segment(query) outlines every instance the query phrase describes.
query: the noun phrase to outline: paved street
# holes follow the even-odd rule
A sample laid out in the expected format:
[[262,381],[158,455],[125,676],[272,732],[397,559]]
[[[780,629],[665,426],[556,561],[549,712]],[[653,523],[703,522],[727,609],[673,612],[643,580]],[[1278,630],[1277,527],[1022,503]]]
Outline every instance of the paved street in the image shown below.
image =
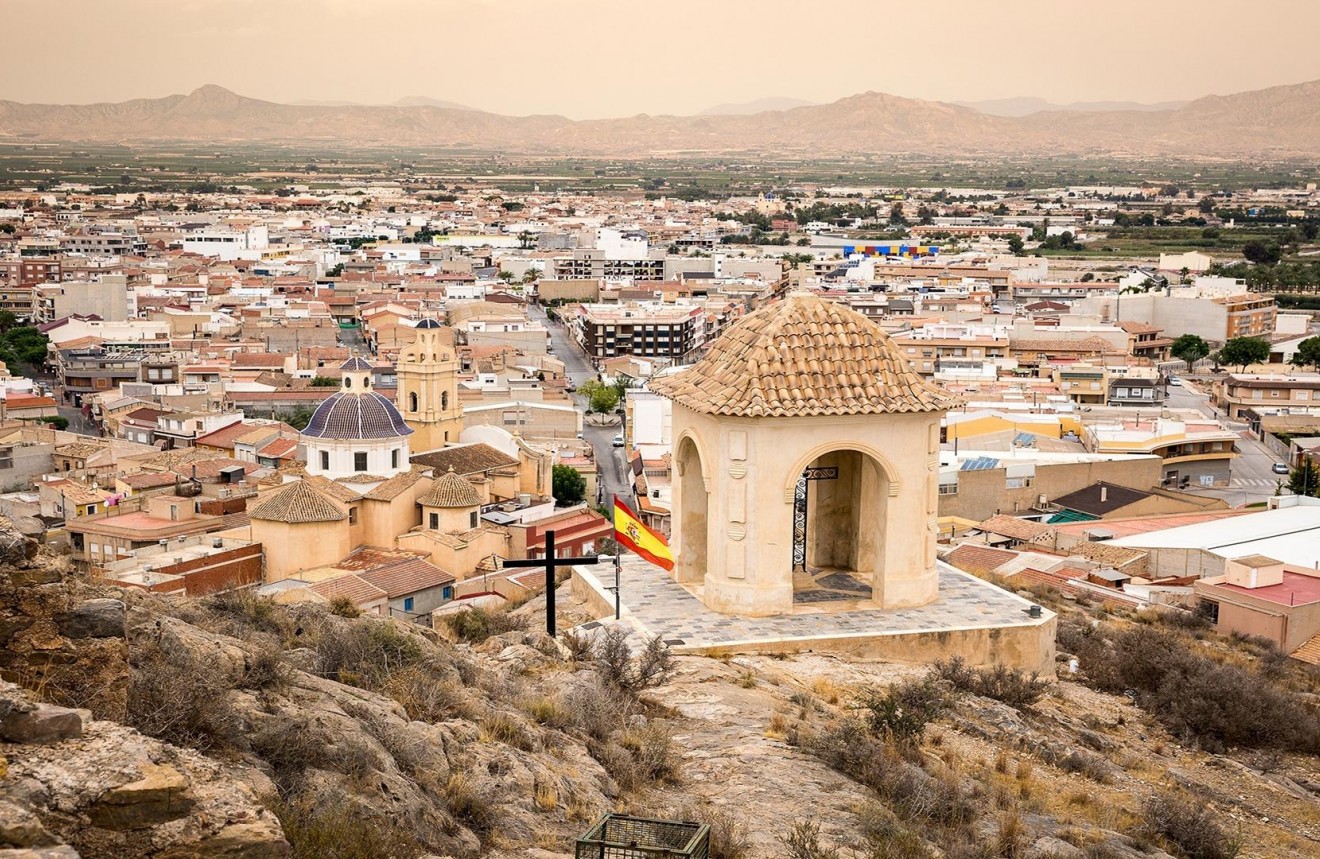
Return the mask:
[[[592,446],[598,467],[598,481],[601,502],[606,502],[616,493],[626,499],[630,493],[630,484],[625,467],[623,449],[612,447],[612,438],[621,431],[621,426],[617,423],[601,426],[585,422],[583,437]],[[596,371],[563,325],[548,320],[542,308],[534,306],[529,308],[529,318],[543,322],[549,329],[555,357],[564,363],[567,376],[575,387],[586,381],[597,377]],[[585,413],[587,404],[584,396],[574,395],[573,399],[579,410]]]
[[[1233,507],[1266,500],[1274,495],[1279,481],[1286,483],[1288,477],[1274,474],[1271,469],[1280,459],[1248,432],[1246,423],[1229,421],[1228,425],[1239,433],[1237,447],[1240,455],[1231,463],[1231,479],[1229,488],[1202,489],[1192,485],[1189,490],[1197,493],[1221,498]],[[1198,383],[1184,381],[1181,387],[1171,387],[1167,405],[1172,408],[1195,409],[1206,415],[1222,418],[1222,414],[1210,405],[1208,395]]]

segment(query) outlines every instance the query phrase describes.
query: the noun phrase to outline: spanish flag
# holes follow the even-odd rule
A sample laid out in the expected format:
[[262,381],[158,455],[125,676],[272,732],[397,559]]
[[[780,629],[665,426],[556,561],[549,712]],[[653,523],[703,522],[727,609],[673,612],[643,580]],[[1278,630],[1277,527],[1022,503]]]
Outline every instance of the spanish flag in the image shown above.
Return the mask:
[[614,525],[616,542],[654,564],[668,571],[674,568],[674,560],[664,537],[643,525],[635,513],[615,496],[614,501]]

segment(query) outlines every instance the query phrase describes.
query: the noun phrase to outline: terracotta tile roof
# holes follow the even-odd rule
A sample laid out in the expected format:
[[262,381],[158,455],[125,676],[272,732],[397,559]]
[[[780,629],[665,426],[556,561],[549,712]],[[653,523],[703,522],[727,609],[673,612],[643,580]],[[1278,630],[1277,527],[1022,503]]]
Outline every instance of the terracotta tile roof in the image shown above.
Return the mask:
[[745,316],[716,340],[702,359],[686,370],[651,381],[650,389],[696,412],[745,417],[776,417],[944,411],[953,406],[957,399],[922,379],[877,323],[845,306],[813,296],[794,295]]
[[1291,653],[1291,657],[1303,662],[1314,665],[1320,665],[1320,634],[1317,634]]
[[119,480],[131,488],[139,490],[170,485],[175,483],[177,476],[171,472],[146,472],[119,477]]
[[455,577],[423,559],[415,557],[408,559],[404,559],[358,574],[362,579],[386,592],[390,598],[400,597],[423,590],[455,582]]
[[276,438],[263,446],[257,450],[258,455],[270,458],[277,458],[285,456],[289,454],[295,450],[298,444],[296,440],[285,438]]
[[504,468],[515,467],[519,465],[517,460],[484,443],[477,443],[450,447],[414,455],[409,459],[412,463],[430,467],[442,474],[451,468],[461,476],[484,473]]
[[963,544],[956,548],[946,556],[947,562],[961,570],[975,574],[987,574],[1017,557],[1014,552],[967,544]]
[[370,490],[363,497],[368,500],[379,501],[387,501],[395,498],[423,478],[421,473],[409,471],[394,476]]
[[248,514],[251,519],[282,522],[291,524],[342,520],[348,517],[342,509],[311,485],[309,479],[294,481],[287,487],[273,491],[249,508]]
[[100,451],[102,447],[95,444],[75,442],[58,446],[55,448],[54,453],[59,456],[63,456],[75,458],[86,458]]
[[321,475],[309,475],[302,479],[317,490],[341,502],[347,503],[359,500],[362,497],[360,493],[340,482],[331,480]]
[[459,475],[451,467],[444,475],[434,481],[429,490],[418,499],[418,503],[427,507],[454,508],[476,507],[481,505],[480,494],[470,481]]
[[330,601],[340,597],[346,597],[355,604],[360,605],[376,601],[388,596],[385,590],[354,574],[346,575],[311,585],[308,589]]
[[1028,338],[1011,338],[1010,349],[1018,352],[1071,353],[1083,352],[1097,354],[1117,354],[1122,352],[1107,341],[1099,337],[1094,336],[1080,339]]
[[1051,529],[1047,526],[1040,523],[1002,514],[992,517],[982,522],[977,526],[979,530],[1020,540],[1033,541],[1043,538],[1051,533]]

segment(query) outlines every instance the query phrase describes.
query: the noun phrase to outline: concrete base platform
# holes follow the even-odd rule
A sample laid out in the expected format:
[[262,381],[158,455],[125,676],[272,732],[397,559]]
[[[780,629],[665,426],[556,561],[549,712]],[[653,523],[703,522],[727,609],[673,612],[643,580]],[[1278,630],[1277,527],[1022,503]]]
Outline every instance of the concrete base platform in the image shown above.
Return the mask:
[[[833,652],[906,663],[926,663],[957,656],[974,666],[1003,665],[1054,677],[1056,615],[1044,609],[1038,618],[1029,617],[1031,602],[943,563],[939,565],[939,599],[922,607],[884,610],[868,599],[797,603],[792,613],[754,619],[710,611],[700,600],[700,586],[676,583],[665,571],[629,555],[622,562],[622,621],[641,637],[659,636],[678,654]],[[572,595],[593,617],[614,622],[613,567],[576,567],[572,576]]]

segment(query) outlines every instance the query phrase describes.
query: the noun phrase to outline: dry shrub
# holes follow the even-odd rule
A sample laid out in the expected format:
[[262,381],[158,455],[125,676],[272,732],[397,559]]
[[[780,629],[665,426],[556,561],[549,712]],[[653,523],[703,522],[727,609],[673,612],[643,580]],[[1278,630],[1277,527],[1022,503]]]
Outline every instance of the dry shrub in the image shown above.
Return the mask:
[[709,826],[708,859],[746,859],[752,848],[747,825],[743,817],[724,808],[706,803],[691,802],[671,811],[670,819],[701,822]]
[[484,837],[490,833],[497,820],[496,810],[487,797],[482,794],[463,773],[453,773],[443,788],[442,793],[451,816],[480,837]]
[[803,748],[820,758],[831,767],[872,789],[905,820],[945,826],[957,826],[971,821],[976,815],[976,808],[962,790],[956,777],[946,769],[933,776],[909,759],[917,756],[914,747],[877,736],[859,719],[845,719],[822,731],[805,734],[798,739]]
[[292,847],[291,859],[416,859],[425,853],[421,844],[404,829],[385,829],[376,821],[366,822],[346,807],[315,808],[276,801],[270,807],[279,819],[286,838]]
[[1030,834],[1017,809],[1011,809],[1001,812],[998,817],[994,841],[995,855],[1004,859],[1018,859],[1025,854],[1032,841]]
[[1243,844],[1239,833],[1230,834],[1220,823],[1221,817],[1204,802],[1194,798],[1166,792],[1150,798],[1143,806],[1144,825],[1149,832],[1163,838],[1181,854],[1189,859],[1232,859],[1238,855]]
[[933,673],[948,684],[954,690],[996,700],[1018,709],[1023,709],[1032,705],[1045,693],[1051,684],[1034,673],[1028,675],[1019,670],[997,665],[991,668],[974,668],[967,666],[961,656],[949,660],[936,662],[932,669]]
[[821,843],[819,824],[809,821],[798,821],[793,823],[789,830],[776,839],[783,845],[787,859],[839,859],[840,855],[838,848]]
[[1088,684],[1110,693],[1136,692],[1136,703],[1154,715],[1172,733],[1192,739],[1214,752],[1230,747],[1273,748],[1311,752],[1320,751],[1320,716],[1312,705],[1251,670],[1234,665],[1225,665],[1191,649],[1180,636],[1153,627],[1135,627],[1112,633],[1112,641],[1107,641],[1103,630],[1068,630],[1069,649],[1078,655]]
[[424,656],[423,650],[416,638],[402,631],[391,620],[363,619],[327,631],[316,640],[315,647],[319,657],[319,674],[339,682],[374,690],[382,690],[394,673],[420,662]]
[[131,655],[127,720],[130,725],[145,734],[173,744],[191,747],[203,751],[233,747],[241,743],[241,721],[230,701],[230,687],[220,671],[195,657],[191,651],[181,647],[167,649],[154,642],[134,649]]
[[494,741],[528,752],[535,750],[536,746],[535,740],[523,726],[510,714],[502,712],[494,712],[486,715],[480,722],[482,739],[488,741]]
[[350,619],[360,617],[362,612],[358,605],[353,600],[347,596],[341,595],[333,598],[327,607],[331,614]]
[[261,596],[252,587],[215,593],[201,600],[201,607],[209,612],[212,618],[221,621],[221,625],[238,637],[245,637],[243,633],[262,632],[283,636],[286,631],[279,606],[270,598]]
[[593,654],[597,671],[606,683],[634,697],[644,690],[665,683],[673,669],[673,659],[667,647],[658,636],[651,638],[634,658],[628,639],[628,630],[616,626],[606,630],[594,641]]
[[1111,767],[1104,759],[1080,750],[1073,750],[1051,762],[1065,771],[1081,775],[1099,783],[1107,783],[1111,781]]
[[478,645],[493,636],[515,631],[526,631],[528,622],[526,618],[513,614],[506,610],[489,610],[475,606],[443,615],[443,622],[459,641]]
[[248,643],[248,651],[245,658],[244,674],[239,684],[240,688],[251,690],[282,690],[288,685],[290,674],[288,667],[284,661],[283,652],[278,643],[273,641],[250,641]]
[[558,696],[546,695],[524,699],[521,706],[524,712],[540,725],[554,729],[563,730],[574,726],[574,716]]
[[452,718],[470,718],[473,714],[473,701],[460,682],[441,666],[428,662],[410,665],[392,673],[385,682],[382,691],[403,706],[411,720],[433,723]]
[[650,783],[678,783],[681,773],[680,755],[674,746],[671,730],[661,722],[652,720],[642,727],[623,731],[618,738],[619,745],[631,752],[639,777]]
[[928,723],[943,714],[952,704],[951,698],[943,682],[933,673],[925,677],[893,684],[883,692],[873,689],[863,691],[858,702],[866,712],[865,717],[869,727],[875,733],[897,743],[914,745],[920,742]]
[[932,852],[930,847],[920,834],[904,824],[887,807],[871,801],[857,813],[866,844],[858,851],[859,857],[866,859],[930,859]]
[[568,630],[560,638],[569,652],[569,659],[574,662],[583,662],[588,661],[593,657],[594,643],[590,636],[582,634],[574,630]]

